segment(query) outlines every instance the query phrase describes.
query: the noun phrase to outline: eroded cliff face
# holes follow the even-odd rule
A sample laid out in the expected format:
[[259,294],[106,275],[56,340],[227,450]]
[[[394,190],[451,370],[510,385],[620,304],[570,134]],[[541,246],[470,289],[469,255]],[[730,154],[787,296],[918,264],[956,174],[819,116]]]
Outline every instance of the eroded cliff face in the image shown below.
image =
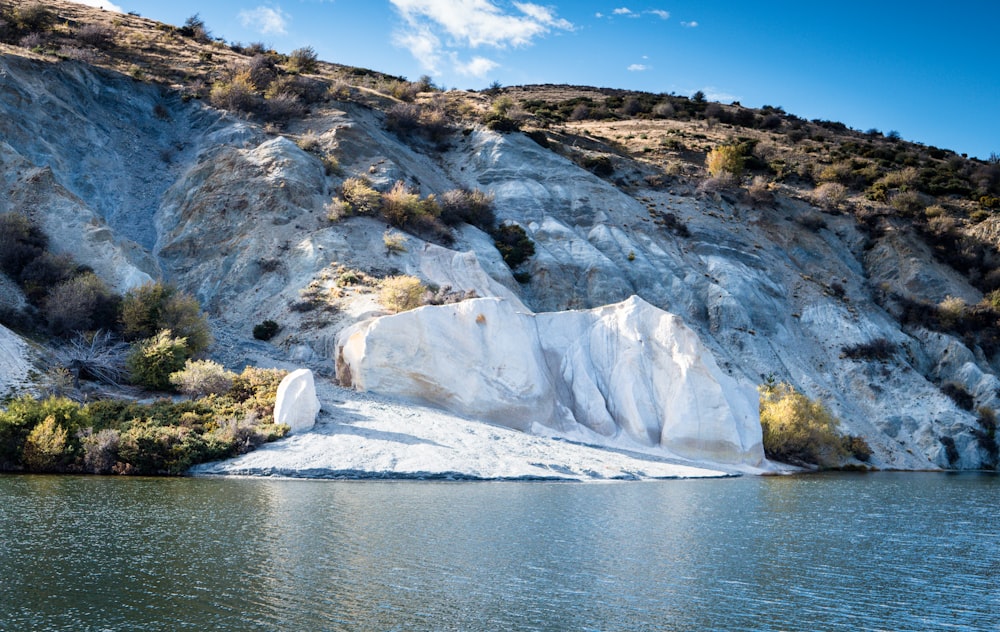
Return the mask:
[[[996,407],[998,382],[992,360],[949,335],[904,326],[881,305],[888,290],[938,301],[948,294],[976,301],[982,296],[904,230],[870,238],[849,215],[821,214],[806,202],[786,196],[759,208],[693,192],[686,184],[650,187],[641,164],[620,160],[613,184],[519,134],[499,134],[478,128],[449,137],[447,150],[386,132],[381,113],[358,105],[328,102],[285,130],[291,136],[313,131],[321,149],[338,156],[342,173],[329,176],[317,156],[246,121],[233,118],[150,85],[72,62],[54,63],[6,55],[0,59],[0,207],[34,216],[55,243],[121,290],[161,275],[198,296],[218,327],[221,359],[243,361],[253,325],[269,317],[285,327],[273,346],[256,345],[252,351],[330,368],[337,355],[336,337],[346,326],[345,358],[360,346],[350,383],[451,408],[462,414],[527,429],[537,424],[564,432],[581,428],[597,437],[620,436],[681,455],[708,452],[727,462],[750,462],[759,457],[759,430],[749,418],[753,388],[770,375],[828,403],[849,433],[864,436],[875,451],[874,466],[902,468],[948,467],[940,437],[954,438],[959,467],[978,468],[986,456],[975,439],[976,419],[943,395],[937,385],[950,379],[967,387],[981,406]],[[498,218],[522,225],[536,245],[528,284],[518,285],[486,233],[463,225],[447,247],[404,234],[405,251],[389,254],[383,242],[385,223],[365,216],[330,223],[325,206],[343,178],[363,173],[383,190],[401,179],[426,195],[464,186],[494,193]],[[322,308],[306,312],[295,306],[306,291],[338,292],[330,276],[333,263],[378,276],[407,272],[435,284],[504,300],[433,307],[368,323],[384,313],[369,293],[342,292]],[[887,361],[844,359],[841,348],[878,338],[890,340],[898,351]],[[685,374],[677,349],[686,345],[698,369]],[[441,372],[449,363],[457,367],[492,367],[491,380],[475,370]],[[666,212],[684,224],[690,233],[671,231]],[[395,343],[410,351],[403,363]]]
[[641,450],[653,448],[693,461],[759,467],[764,460],[756,390],[721,371],[710,353],[682,320],[634,297],[623,302],[590,310],[534,314],[517,311],[510,302],[499,299],[477,299],[441,307],[428,307],[364,322],[342,330],[338,344],[338,376],[343,384],[366,390],[393,393],[488,422],[530,432],[558,435],[587,442]]

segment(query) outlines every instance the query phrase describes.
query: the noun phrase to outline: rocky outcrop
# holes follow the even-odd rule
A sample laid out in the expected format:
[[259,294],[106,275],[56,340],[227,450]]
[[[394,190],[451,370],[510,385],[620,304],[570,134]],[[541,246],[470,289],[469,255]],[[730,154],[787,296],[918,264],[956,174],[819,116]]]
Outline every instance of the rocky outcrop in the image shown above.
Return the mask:
[[338,375],[341,381],[360,389],[396,395],[508,427],[631,448],[655,448],[693,461],[756,466],[763,461],[756,391],[722,371],[696,334],[677,317],[634,297],[621,303],[587,311],[533,314],[517,311],[511,303],[496,299],[479,299],[448,306],[428,307],[355,325],[343,331],[338,342]]
[[16,334],[0,324],[0,387],[5,390],[19,387],[24,384],[31,366],[28,356],[27,345]]

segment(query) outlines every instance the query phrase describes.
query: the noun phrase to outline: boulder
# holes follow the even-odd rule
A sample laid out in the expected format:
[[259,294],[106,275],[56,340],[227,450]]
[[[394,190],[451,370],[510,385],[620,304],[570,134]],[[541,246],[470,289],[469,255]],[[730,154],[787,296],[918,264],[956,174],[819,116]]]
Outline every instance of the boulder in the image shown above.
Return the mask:
[[342,384],[437,406],[461,415],[538,434],[557,435],[583,441],[664,453],[698,461],[756,466],[764,462],[756,390],[723,372],[695,333],[677,317],[634,297],[620,303],[590,310],[535,314],[519,311],[503,299],[478,299],[445,306],[430,306],[392,316],[378,318],[346,328],[338,338],[337,375]]
[[320,409],[320,403],[316,393],[313,373],[307,369],[299,369],[287,375],[278,386],[274,414],[275,422],[281,424],[287,424],[293,433],[308,431],[314,426],[317,415]]

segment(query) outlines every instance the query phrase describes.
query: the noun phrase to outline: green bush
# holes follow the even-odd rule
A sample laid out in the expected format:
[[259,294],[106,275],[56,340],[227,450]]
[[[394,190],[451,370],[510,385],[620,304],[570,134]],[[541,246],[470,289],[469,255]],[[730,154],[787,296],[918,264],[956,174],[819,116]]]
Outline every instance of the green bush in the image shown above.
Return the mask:
[[33,428],[26,439],[22,454],[22,460],[25,466],[29,471],[40,472],[54,471],[59,469],[65,459],[65,451],[67,443],[67,432],[65,428],[56,422],[55,417],[50,415]]
[[194,397],[204,397],[210,394],[222,394],[227,392],[231,389],[235,375],[227,370],[221,365],[210,360],[187,360],[182,370],[172,373],[169,377],[170,382],[180,393]]
[[34,260],[43,254],[48,244],[47,238],[43,232],[24,215],[14,212],[0,213],[0,269],[13,279],[18,279],[26,266]]
[[496,247],[502,256],[506,264],[513,270],[526,261],[535,254],[535,247],[533,242],[522,227],[516,224],[504,224],[495,228],[491,233]]
[[131,341],[151,338],[164,329],[170,329],[177,337],[186,339],[188,355],[195,356],[208,349],[212,342],[211,332],[207,319],[195,298],[172,285],[159,282],[151,282],[127,292],[121,304],[121,316],[122,332],[125,339]]
[[266,341],[271,340],[280,330],[280,325],[273,320],[268,319],[254,326],[253,331],[253,337],[256,339]]
[[760,414],[765,454],[769,459],[799,465],[814,465],[822,467],[833,467],[838,465],[845,452],[842,438],[837,433],[839,422],[821,402],[809,399],[787,383],[760,386]]
[[182,337],[175,338],[170,330],[162,330],[153,337],[136,342],[126,358],[126,367],[133,383],[152,390],[169,390],[171,386],[170,375],[182,370],[188,355],[187,340]]

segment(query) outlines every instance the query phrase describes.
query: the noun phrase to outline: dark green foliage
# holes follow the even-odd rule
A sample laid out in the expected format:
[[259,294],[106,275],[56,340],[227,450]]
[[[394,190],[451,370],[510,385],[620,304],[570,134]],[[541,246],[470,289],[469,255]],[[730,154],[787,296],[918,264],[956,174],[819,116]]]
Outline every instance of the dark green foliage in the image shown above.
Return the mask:
[[533,242],[522,227],[516,224],[504,224],[495,228],[491,234],[495,241],[495,245],[501,254],[506,264],[513,270],[535,254],[535,247]]
[[48,243],[47,236],[24,215],[13,212],[0,214],[0,269],[13,279],[17,279],[27,265],[44,253]]
[[974,396],[962,385],[956,382],[949,381],[941,384],[940,388],[941,392],[946,395],[958,406],[964,410],[971,411],[974,406]]
[[0,412],[0,470],[56,471],[150,475],[178,475],[199,462],[232,457],[285,435],[289,428],[272,423],[275,392],[285,372],[250,368],[234,378],[232,388],[226,393],[193,401],[174,402],[164,399],[146,405],[131,401],[102,400],[81,405],[64,398],[37,400],[27,396],[9,402],[6,410]]
[[896,345],[885,338],[878,338],[865,343],[860,343],[842,347],[842,356],[854,360],[876,360],[882,362],[890,361],[896,352]]
[[515,132],[520,130],[520,122],[506,116],[498,114],[491,114],[486,119],[486,126],[491,130],[503,133]]
[[996,469],[1000,455],[1000,445],[997,440],[997,420],[995,410],[984,407],[980,407],[977,411],[977,418],[980,428],[974,431],[974,435],[981,448],[985,451],[987,456],[983,464],[985,468]]
[[949,436],[943,436],[938,439],[944,448],[946,456],[949,466],[953,466],[960,460],[960,455],[957,449],[953,438]]
[[587,156],[581,161],[581,165],[595,174],[601,177],[611,177],[614,173],[614,167],[610,157],[603,155],[598,156]]
[[255,339],[267,341],[273,338],[280,330],[280,325],[273,320],[268,319],[253,327],[253,335]]
[[872,450],[867,442],[863,437],[854,435],[843,436],[844,450],[849,454],[859,461],[864,462],[868,462],[873,454]]

